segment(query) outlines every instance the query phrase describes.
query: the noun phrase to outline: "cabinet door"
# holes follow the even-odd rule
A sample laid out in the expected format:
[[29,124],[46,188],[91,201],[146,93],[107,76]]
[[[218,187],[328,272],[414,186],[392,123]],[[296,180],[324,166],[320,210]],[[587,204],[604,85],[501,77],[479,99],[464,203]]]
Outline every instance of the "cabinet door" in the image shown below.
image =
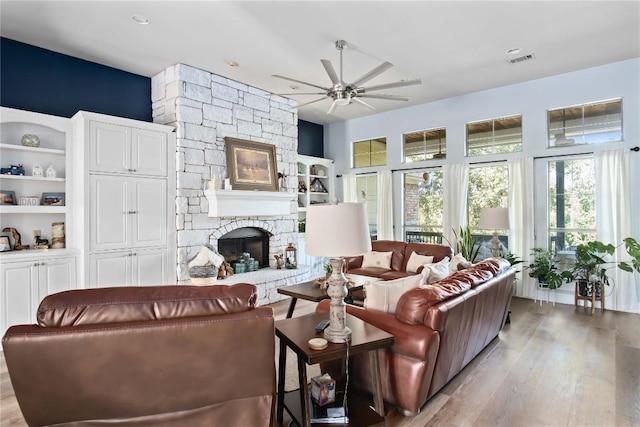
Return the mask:
[[89,287],[93,288],[98,287],[130,286],[131,266],[132,253],[128,251],[120,252],[108,253],[90,256],[90,280]]
[[55,293],[77,288],[76,275],[76,264],[74,258],[64,258],[60,259],[45,260],[40,263],[39,272],[39,299],[41,300],[46,296]]
[[131,223],[131,243],[133,247],[165,246],[167,241],[167,182],[165,179],[143,178],[130,179],[131,200],[129,205],[134,214],[130,215]]
[[90,127],[90,171],[124,173],[129,173],[131,168],[131,129],[127,127],[111,124],[96,122],[91,122]]
[[151,250],[135,251],[131,258],[132,266],[132,277],[131,284],[135,286],[160,285],[167,284],[167,266],[168,258],[166,249]]
[[152,175],[166,177],[167,173],[168,142],[166,133],[147,130],[135,129],[132,132],[132,145],[131,149],[132,161],[132,168],[136,174],[147,175]]
[[35,322],[35,312],[39,302],[38,289],[38,262],[34,261],[19,262],[2,264],[0,266],[0,330],[3,336],[8,327],[17,324],[31,324]]
[[128,183],[126,177],[92,175],[90,179],[91,190],[90,197],[90,245],[91,251],[126,248],[131,245],[129,227],[130,217],[135,216],[134,211],[128,207]]

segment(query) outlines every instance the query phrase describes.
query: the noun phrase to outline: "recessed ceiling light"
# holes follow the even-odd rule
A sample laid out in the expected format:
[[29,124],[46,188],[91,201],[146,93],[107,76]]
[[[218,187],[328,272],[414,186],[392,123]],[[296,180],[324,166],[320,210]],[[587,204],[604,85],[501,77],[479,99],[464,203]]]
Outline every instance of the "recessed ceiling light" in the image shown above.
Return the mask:
[[511,55],[517,54],[521,52],[522,49],[518,47],[515,48],[507,49],[506,54]]
[[297,85],[291,84],[293,85],[288,86],[293,90],[298,90],[300,87]]
[[145,25],[149,24],[150,21],[145,16],[141,15],[132,15],[131,18],[133,21],[140,25]]
[[229,66],[234,67],[238,67],[240,64],[238,62],[234,61],[229,61],[228,64]]

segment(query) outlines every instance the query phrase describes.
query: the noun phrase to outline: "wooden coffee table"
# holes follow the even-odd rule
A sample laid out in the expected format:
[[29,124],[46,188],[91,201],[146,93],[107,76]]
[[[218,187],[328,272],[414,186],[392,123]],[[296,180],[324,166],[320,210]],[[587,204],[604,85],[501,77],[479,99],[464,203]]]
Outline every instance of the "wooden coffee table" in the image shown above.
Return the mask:
[[[284,408],[299,426],[310,427],[309,400],[309,390],[307,386],[306,365],[346,358],[347,352],[346,344],[329,343],[325,350],[312,350],[308,345],[309,339],[321,337],[321,334],[316,334],[314,328],[320,321],[329,317],[329,313],[318,313],[275,321],[275,332],[280,341],[279,358],[277,420],[282,424]],[[394,340],[392,335],[353,316],[347,314],[346,322],[352,333],[349,355],[368,352],[370,359],[372,384],[374,388],[373,402],[375,410],[371,408],[369,399],[359,393],[348,390],[348,409],[349,425],[367,426],[376,425],[384,425],[384,406],[380,376],[378,350],[392,345]],[[285,379],[287,346],[297,354],[299,389],[285,393],[284,389]]]

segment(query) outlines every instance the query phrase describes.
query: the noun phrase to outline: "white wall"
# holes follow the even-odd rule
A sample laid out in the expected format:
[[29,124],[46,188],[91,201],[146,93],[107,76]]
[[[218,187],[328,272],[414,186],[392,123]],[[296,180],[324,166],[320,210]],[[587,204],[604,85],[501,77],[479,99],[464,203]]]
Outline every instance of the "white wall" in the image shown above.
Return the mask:
[[[470,94],[378,114],[325,126],[324,141],[325,157],[335,159],[335,173],[366,172],[384,169],[399,169],[437,166],[447,163],[466,163],[481,162],[522,156],[533,157],[589,152],[624,147],[628,148],[640,146],[640,57],[606,65]],[[617,143],[546,148],[547,109],[574,105],[620,97],[623,99],[623,142]],[[517,114],[521,114],[523,119],[523,152],[504,155],[466,158],[464,154],[465,124],[469,122]],[[447,159],[406,164],[402,163],[402,133],[437,127],[447,127]],[[363,168],[355,170],[351,168],[352,142],[382,136],[387,136],[387,167]],[[402,192],[400,174],[394,174],[394,218],[396,226],[396,238],[400,239],[402,216],[400,198]],[[633,237],[640,239],[640,191],[632,191],[632,217],[639,219],[633,223]],[[631,154],[631,166],[632,182],[640,184],[640,152]],[[341,195],[341,179],[336,181],[337,193]],[[343,108],[360,108],[357,104]]]

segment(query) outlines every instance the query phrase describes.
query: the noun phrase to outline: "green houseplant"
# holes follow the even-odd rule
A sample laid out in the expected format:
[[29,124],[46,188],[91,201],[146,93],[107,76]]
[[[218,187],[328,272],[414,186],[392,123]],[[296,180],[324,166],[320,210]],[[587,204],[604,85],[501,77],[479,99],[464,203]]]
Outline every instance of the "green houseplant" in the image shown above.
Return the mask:
[[[562,277],[568,282],[576,281],[578,284],[578,291],[580,296],[591,296],[594,291],[597,297],[601,296],[602,289],[602,284],[610,285],[610,279],[607,272],[608,269],[616,266],[622,270],[627,272],[640,271],[640,244],[633,238],[629,237],[624,239],[622,244],[617,247],[611,244],[606,244],[600,241],[591,241],[577,246],[575,258],[570,269],[562,273]],[[614,255],[616,249],[624,244],[627,254],[632,258],[628,261],[623,261],[616,263],[612,261],[608,261],[606,257]]]
[[480,246],[472,236],[469,226],[467,224],[466,228],[461,226],[458,233],[455,229],[452,229],[455,239],[455,244],[453,245],[447,240],[448,244],[453,247],[455,251],[454,254],[460,253],[466,260],[472,263],[476,261],[480,248]]
[[540,248],[533,248],[532,251],[534,258],[533,262],[527,266],[529,278],[530,277],[538,279],[539,286],[551,289],[556,289],[562,286],[563,278],[556,265],[557,261],[555,255],[550,251]]

